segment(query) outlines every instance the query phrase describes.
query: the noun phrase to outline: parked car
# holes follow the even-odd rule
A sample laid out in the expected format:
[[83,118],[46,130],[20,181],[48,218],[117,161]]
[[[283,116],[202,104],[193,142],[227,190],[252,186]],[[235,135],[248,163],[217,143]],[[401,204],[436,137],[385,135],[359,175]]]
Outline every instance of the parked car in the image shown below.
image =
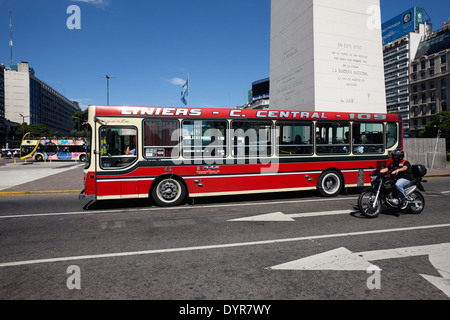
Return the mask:
[[4,158],[12,158],[12,154],[13,154],[11,150],[9,149],[2,149],[1,152],[1,157]]

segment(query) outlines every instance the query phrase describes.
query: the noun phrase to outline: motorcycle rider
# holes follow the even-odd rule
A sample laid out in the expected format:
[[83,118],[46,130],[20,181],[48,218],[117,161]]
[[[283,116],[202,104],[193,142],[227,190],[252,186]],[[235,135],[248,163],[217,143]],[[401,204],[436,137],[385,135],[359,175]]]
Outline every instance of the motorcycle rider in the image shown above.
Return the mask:
[[396,181],[395,185],[400,202],[401,209],[405,209],[407,206],[407,201],[404,189],[410,182],[413,178],[411,166],[410,162],[404,159],[404,152],[400,150],[395,150],[392,154],[392,158],[393,162],[386,168],[383,169],[379,172],[384,173],[390,171],[390,174],[396,177]]

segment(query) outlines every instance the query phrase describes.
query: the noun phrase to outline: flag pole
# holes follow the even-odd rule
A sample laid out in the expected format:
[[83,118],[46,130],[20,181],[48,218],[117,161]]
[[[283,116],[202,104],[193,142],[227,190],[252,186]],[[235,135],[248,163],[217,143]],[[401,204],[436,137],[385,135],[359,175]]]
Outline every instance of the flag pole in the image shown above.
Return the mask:
[[190,96],[189,91],[190,84],[189,79],[189,73],[187,73],[187,81],[188,85],[187,89],[188,95],[187,99],[188,97],[187,102],[187,107],[189,107],[189,101],[190,97],[188,96]]

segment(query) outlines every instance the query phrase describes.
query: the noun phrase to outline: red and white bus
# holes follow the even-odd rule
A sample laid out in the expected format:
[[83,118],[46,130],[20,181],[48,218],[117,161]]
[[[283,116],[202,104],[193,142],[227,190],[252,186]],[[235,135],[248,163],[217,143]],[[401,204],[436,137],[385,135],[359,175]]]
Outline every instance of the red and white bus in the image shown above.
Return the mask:
[[335,196],[344,188],[370,185],[370,174],[374,169],[386,167],[392,150],[402,149],[402,124],[399,115],[390,114],[299,111],[291,110],[219,109],[205,108],[109,106],[89,106],[88,123],[91,131],[87,151],[87,160],[85,170],[85,189],[80,193],[80,197],[92,196],[97,200],[127,198],[151,198],[160,206],[178,205],[188,197],[247,194],[318,189],[323,196]]

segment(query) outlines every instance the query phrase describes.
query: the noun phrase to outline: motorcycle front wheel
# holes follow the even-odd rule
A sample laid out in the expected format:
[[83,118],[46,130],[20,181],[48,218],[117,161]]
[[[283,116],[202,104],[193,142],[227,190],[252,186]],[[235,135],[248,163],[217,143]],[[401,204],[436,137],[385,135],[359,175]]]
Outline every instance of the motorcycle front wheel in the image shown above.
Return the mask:
[[382,205],[381,204],[381,200],[382,199],[378,198],[375,204],[376,192],[375,190],[366,190],[361,193],[358,199],[358,205],[360,213],[365,216],[371,218],[376,218],[380,214]]
[[407,199],[408,201],[408,211],[414,214],[420,214],[423,210],[425,206],[425,200],[422,194],[418,191],[414,191],[413,193],[409,195]]

